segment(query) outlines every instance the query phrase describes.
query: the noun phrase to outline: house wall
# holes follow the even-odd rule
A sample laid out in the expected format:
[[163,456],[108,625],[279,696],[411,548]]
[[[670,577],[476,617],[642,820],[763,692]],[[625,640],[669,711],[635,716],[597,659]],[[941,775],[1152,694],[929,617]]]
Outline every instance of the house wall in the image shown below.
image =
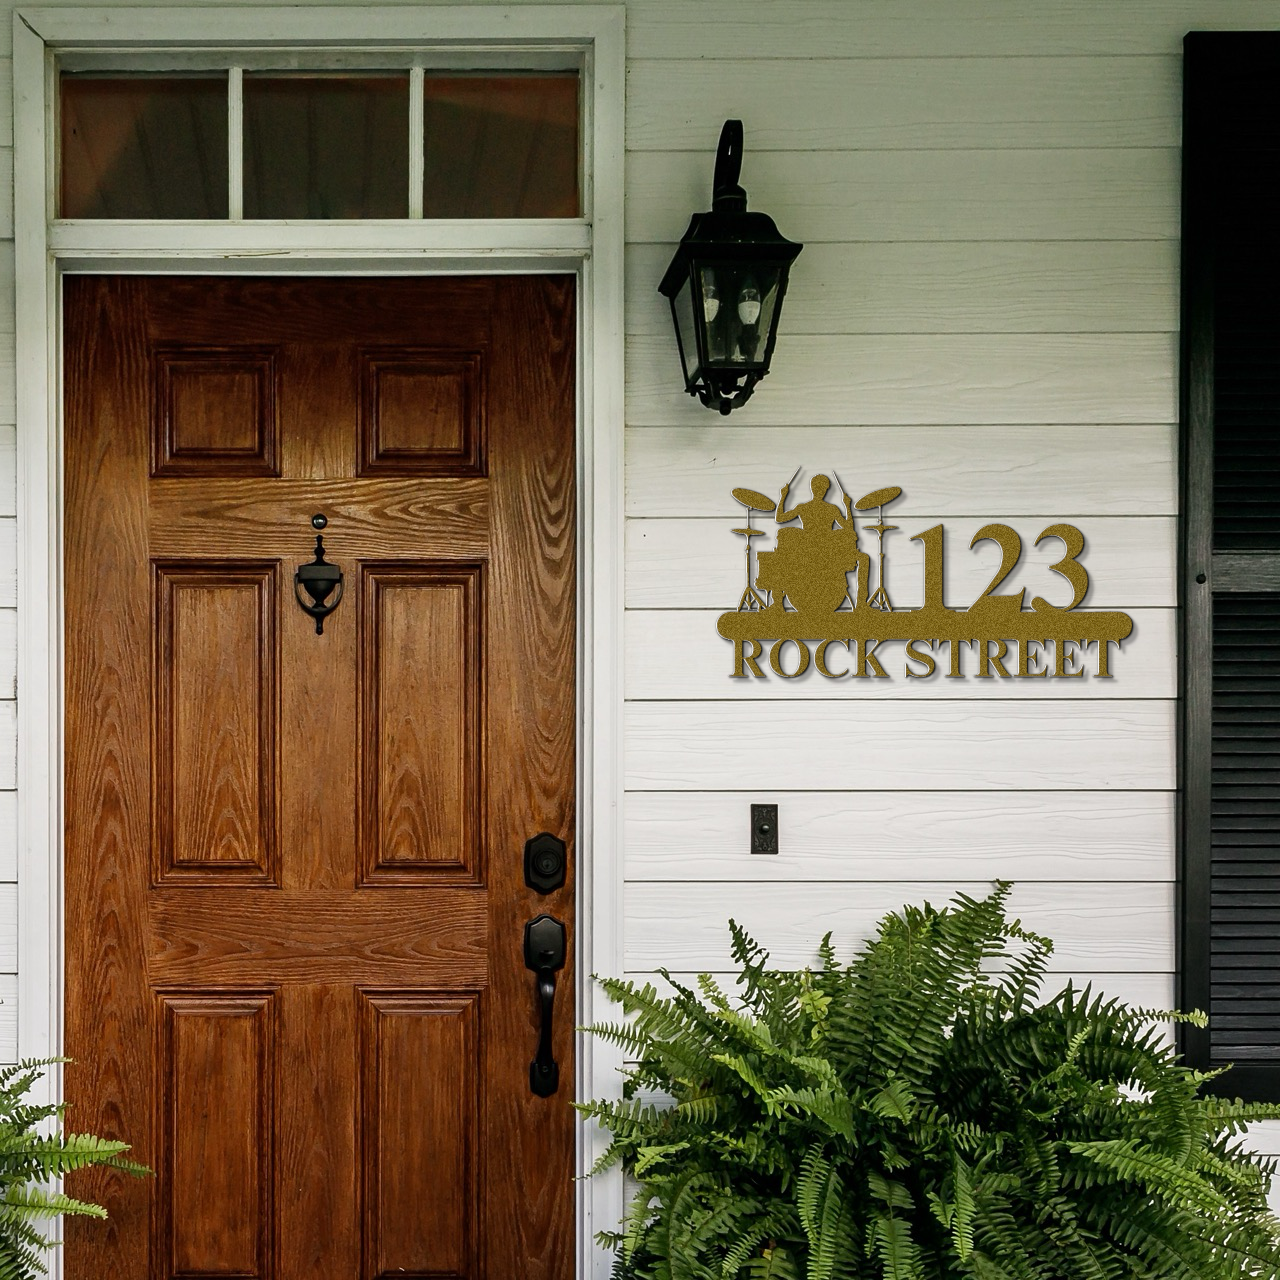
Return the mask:
[[[626,737],[625,954],[629,971],[725,969],[730,914],[787,961],[803,962],[828,928],[847,948],[888,908],[1010,878],[1024,923],[1057,939],[1054,974],[1080,976],[1141,1004],[1170,1005],[1174,970],[1175,568],[1180,52],[1186,30],[1280,26],[1277,0],[628,0]],[[897,483],[889,585],[899,605],[913,605],[920,578],[911,533],[946,522],[950,603],[967,604],[996,568],[996,546],[967,547],[980,524],[1004,520],[1024,535],[1024,566],[1002,589],[1045,591],[1059,544],[1030,547],[1039,530],[1064,519],[1085,531],[1092,606],[1127,609],[1135,621],[1109,681],[905,681],[898,658],[892,681],[735,681],[714,617],[736,603],[743,581],[735,485],[775,492],[795,469],[838,472],[854,495]],[[745,120],[744,186],[805,249],[794,270],[773,372],[746,409],[720,420],[681,394],[674,345],[656,283],[690,212],[707,206],[716,136],[726,116]],[[0,253],[0,789],[0,963],[0,1058],[15,1046],[14,546],[12,241]],[[748,854],[748,804],[779,802],[782,853],[772,859]],[[0,88],[0,185],[11,183],[11,112],[7,85]],[[11,236],[11,200],[0,196],[0,237]]]

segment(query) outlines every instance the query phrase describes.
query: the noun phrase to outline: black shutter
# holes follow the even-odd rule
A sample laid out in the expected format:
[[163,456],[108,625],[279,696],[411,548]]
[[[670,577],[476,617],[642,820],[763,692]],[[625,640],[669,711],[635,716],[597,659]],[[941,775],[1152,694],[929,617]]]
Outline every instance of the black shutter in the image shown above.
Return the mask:
[[1209,1012],[1209,1030],[1183,1029],[1182,1047],[1193,1066],[1237,1065],[1220,1084],[1224,1093],[1280,1101],[1280,33],[1192,33],[1185,40],[1183,169],[1181,542],[1180,601],[1182,612],[1180,759],[1180,1005]]

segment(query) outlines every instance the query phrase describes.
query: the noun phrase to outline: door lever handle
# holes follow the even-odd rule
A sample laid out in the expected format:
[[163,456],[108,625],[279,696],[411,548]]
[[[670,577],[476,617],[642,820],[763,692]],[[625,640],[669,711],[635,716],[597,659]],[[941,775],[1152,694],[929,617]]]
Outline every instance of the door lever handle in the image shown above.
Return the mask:
[[564,924],[550,915],[542,914],[527,923],[525,929],[524,950],[526,967],[535,974],[540,1008],[540,1029],[537,1050],[529,1068],[530,1088],[533,1095],[548,1098],[557,1092],[559,1081],[559,1069],[553,1055],[552,1038],[554,1003],[556,991],[556,972],[563,968],[565,962],[566,934]]

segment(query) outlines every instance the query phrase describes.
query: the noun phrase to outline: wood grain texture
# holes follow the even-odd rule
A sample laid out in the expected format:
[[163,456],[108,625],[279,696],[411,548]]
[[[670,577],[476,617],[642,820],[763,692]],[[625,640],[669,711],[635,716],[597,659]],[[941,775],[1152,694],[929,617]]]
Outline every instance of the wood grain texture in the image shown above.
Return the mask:
[[379,348],[360,352],[360,475],[484,475],[486,455],[486,420],[484,355],[480,352],[444,352],[428,350]]
[[[80,276],[66,281],[65,301],[65,623],[65,903],[66,1003],[64,1050],[71,1058],[64,1075],[65,1095],[76,1104],[77,1128],[130,1142],[135,1160],[160,1167],[157,1001],[147,970],[147,901],[152,859],[150,744],[153,618],[145,514],[152,403],[146,330],[134,285],[106,288],[101,281]],[[65,1236],[69,1271],[141,1277],[162,1266],[154,1248],[157,1195],[154,1184],[95,1169],[72,1180],[71,1192],[109,1206],[105,1232],[69,1222]]]
[[[273,1259],[271,1201],[273,1167],[276,1027],[271,993],[161,995],[160,997],[160,1128],[163,1164],[158,1172],[157,1252],[166,1277],[212,1276],[264,1278],[269,1275]],[[208,1205],[218,1205],[218,1213],[209,1214]]]
[[11,193],[13,189],[14,169],[13,148],[9,146],[0,148],[0,199],[0,239],[12,240],[14,231]]
[[17,602],[16,575],[17,548],[16,519],[8,517],[0,517],[0,608],[16,608]]
[[153,783],[155,799],[155,879],[185,878],[208,883],[226,875],[278,884],[279,829],[276,783],[280,751],[277,565],[273,562],[249,564],[156,563],[153,583],[156,632],[155,642]]
[[[539,1032],[534,979],[522,963],[523,923],[548,909],[573,933],[573,884],[544,900],[523,885],[520,845],[539,829],[573,835],[575,762],[574,280],[563,276],[436,280],[78,277],[68,288],[67,785],[67,1042],[81,1053],[67,1091],[86,1127],[126,1135],[165,1178],[138,1184],[96,1172],[83,1182],[111,1208],[108,1229],[68,1233],[70,1274],[316,1280],[411,1275],[567,1280],[573,1263],[573,971],[562,973],[554,1040],[565,1084],[553,1099],[532,1098],[527,1070]],[[216,333],[271,352],[277,379],[280,477],[151,477],[150,372],[157,352],[214,343]],[[362,352],[409,349],[472,358],[487,414],[485,471],[464,477],[358,476]],[[345,573],[345,597],[320,633],[294,602],[290,567],[312,558],[315,513],[326,515],[325,552]],[[183,411],[212,431],[227,388],[195,379]],[[150,851],[172,813],[168,873],[155,877]],[[360,1022],[361,992],[375,993],[382,1022],[372,1039]],[[3,917],[13,886],[0,883],[0,974],[15,931]],[[173,806],[151,806],[153,763],[167,769]],[[394,452],[412,437],[411,402],[402,398]],[[361,781],[373,779],[371,824],[360,811]]]
[[17,609],[0,609],[0,691],[6,700],[16,697],[17,635]]
[[[1061,557],[1060,544],[1051,537],[1036,547],[1033,542],[1046,527],[1061,520],[1079,525],[1087,541],[1080,562],[1090,574],[1090,588],[1082,607],[1100,609],[1169,608],[1176,603],[1174,547],[1175,521],[1167,517],[1134,518],[1006,515],[997,509],[985,515],[905,517],[898,533],[886,535],[887,580],[895,608],[917,608],[924,602],[922,546],[909,538],[942,521],[945,532],[945,600],[950,607],[967,608],[989,582],[1000,562],[1000,552],[988,541],[971,548],[972,535],[985,524],[1002,518],[1023,537],[1023,554],[1019,564],[1000,588],[1014,593],[1026,585],[1028,601],[1035,593],[1063,606],[1070,602],[1070,591],[1047,567]],[[628,520],[626,530],[626,602],[628,609],[734,609],[742,593],[745,575],[742,539],[733,535],[729,521],[698,519]],[[875,550],[874,535],[859,532],[860,547]],[[869,489],[876,480],[863,475]]]
[[429,878],[454,883],[481,883],[485,865],[484,798],[484,565],[452,563],[431,565],[363,565],[360,592],[363,606],[358,703],[361,735],[359,832],[363,883]]
[[155,410],[152,475],[174,476],[276,475],[279,438],[275,352],[272,348],[202,347],[174,345],[153,352]]
[[[1177,150],[1172,148],[1103,150],[797,151],[752,153],[749,144],[742,177],[754,208],[768,210],[784,235],[805,243],[871,241],[1169,240],[1178,237]],[[714,148],[695,151],[634,152],[627,158],[627,242],[674,244],[684,232],[690,211],[707,208]]]
[[17,1030],[17,988],[18,982],[16,974],[0,974],[0,1057],[6,1062],[14,1062],[18,1060]]
[[[714,156],[720,120],[730,116],[746,120],[746,156],[768,151],[835,151],[880,149],[1169,147],[1179,145],[1181,66],[1176,55],[1126,58],[1120,76],[1114,59],[1099,57],[888,59],[824,57],[819,43],[799,73],[793,60],[771,58],[769,45],[760,45],[749,58],[718,57],[701,62],[696,75],[679,55],[670,60],[632,59],[628,69],[627,149],[634,151],[688,150]],[[859,21],[846,10],[840,26]],[[769,112],[758,112],[762,100],[770,103]]]
[[[1177,331],[1178,295],[1177,244],[1171,240],[1126,241],[846,243],[809,243],[792,267],[781,330],[784,335],[923,333],[1124,333]],[[674,244],[632,244],[626,251],[626,328],[631,335],[669,334],[671,327],[670,307],[656,288],[674,251]]]
[[[637,884],[628,889],[629,926],[625,951],[627,969],[731,970],[727,920],[735,919],[785,967],[813,964],[819,939],[830,929],[839,956],[849,956],[856,944],[868,939],[881,916],[907,903],[931,902],[940,907],[958,891],[980,896],[990,891],[990,878],[967,882],[951,879],[938,882],[753,884]],[[1054,939],[1053,962],[1057,968],[1121,972],[1173,972],[1173,886],[1169,884],[1016,884],[1009,909],[1026,927]]]
[[[633,700],[740,699],[751,702],[761,700],[864,700],[870,697],[892,700],[1081,699],[1176,698],[1176,611],[1172,609],[1133,610],[1133,634],[1109,654],[1109,678],[1098,678],[1095,649],[1083,677],[1076,679],[1024,679],[1016,677],[1018,649],[1009,645],[1015,656],[1005,664],[1012,678],[977,678],[978,652],[972,645],[961,653],[966,679],[949,679],[943,665],[924,678],[907,678],[906,671],[924,671],[922,661],[907,665],[904,642],[887,642],[875,650],[891,678],[862,689],[866,681],[825,678],[813,664],[795,679],[778,679],[763,662],[764,678],[734,678],[735,645],[716,634],[717,611],[629,610],[625,617],[626,697]],[[828,670],[851,669],[840,645],[828,650]],[[1048,658],[1037,662],[1037,667],[1053,670],[1052,646]],[[935,661],[946,662],[945,650],[934,649]],[[814,715],[824,714],[822,707],[814,705]]]
[[963,791],[1171,789],[1174,785],[1174,705],[1173,701],[861,702],[854,697],[823,706],[819,717],[809,704],[793,702],[724,702],[628,703],[626,779],[627,790],[820,790],[852,791],[953,789]]
[[[770,374],[743,415],[748,423],[763,425],[1059,425],[1067,430],[1073,425],[1172,423],[1176,416],[1176,344],[1173,335],[1061,335],[813,336],[789,343],[782,333]],[[707,410],[684,393],[674,343],[669,335],[631,339],[627,372],[627,425],[708,429]]]
[[466,1277],[484,1274],[480,1195],[481,1153],[479,1141],[480,1101],[475,1066],[479,1051],[479,994],[445,996],[401,992],[383,993],[361,992],[361,1182],[364,1280],[396,1276]]
[[[16,510],[16,427],[11,426],[0,426],[0,518],[13,515]],[[10,389],[0,385],[0,398],[10,394]]]
[[255,973],[273,984],[300,982],[355,984],[364,979],[385,985],[404,979],[420,986],[483,985],[486,973],[484,903],[482,894],[426,890],[413,896],[396,889],[290,890],[265,894],[202,887],[194,896],[184,888],[156,890],[151,899],[149,967],[158,982],[184,987],[205,980],[239,987],[253,982]]
[[993,512],[1001,519],[1061,509],[1088,516],[1174,515],[1176,511],[1176,429],[1171,426],[920,426],[742,427],[717,425],[715,432],[692,432],[685,428],[637,428],[626,431],[627,514],[634,518],[691,517],[741,520],[745,510],[731,495],[736,486],[774,491],[799,464],[802,478],[832,470],[861,493],[887,477],[904,490],[891,508],[892,515],[951,517]]
[[[1171,882],[1174,878],[1174,798],[1171,792],[914,792],[908,797],[892,794],[763,790],[746,796],[738,792],[630,792],[625,801],[626,881],[739,881],[743,882],[876,881],[1003,878],[1022,883],[1041,881]],[[750,855],[750,803],[778,803],[778,855]]]
[[[149,540],[155,555],[194,555],[214,544],[228,556],[272,554],[295,559],[299,553],[299,532],[317,509],[326,512],[332,527],[324,534],[332,557],[385,553],[400,555],[482,555],[488,548],[489,499],[482,481],[411,480],[385,479],[354,481],[330,478],[306,479],[284,476],[264,495],[252,480],[207,481],[194,490],[171,480],[154,483],[149,518]],[[5,562],[0,543],[0,567]]]
[[0,701],[0,790],[13,790],[16,785],[17,711],[16,702],[8,700]]
[[1185,31],[1199,26],[1232,31],[1274,27],[1275,9],[1271,0],[1134,0],[1119,6],[1103,0],[1067,0],[1043,11],[1013,0],[984,0],[979,4],[928,0],[905,7],[872,0],[779,0],[747,9],[731,0],[702,0],[695,8],[677,0],[634,0],[628,6],[628,52],[633,59],[652,58],[707,59],[752,58],[767,50],[770,57],[808,59],[816,57],[886,58],[1097,55],[1116,60],[1119,78],[1129,55],[1178,54]]
[[17,793],[13,791],[0,791],[0,883],[17,881]]
[[18,912],[18,891],[15,882],[0,883],[0,974],[15,974],[17,970],[17,950],[16,943]]
[[[496,299],[494,324],[501,333],[523,330],[526,338],[490,379],[489,417],[491,448],[507,454],[509,467],[491,475],[495,532],[487,597],[498,603],[506,625],[490,625],[485,658],[489,687],[503,701],[488,722],[489,796],[491,977],[486,995],[483,1148],[492,1153],[484,1168],[486,1274],[495,1279],[519,1275],[527,1280],[566,1280],[573,1274],[575,1248],[573,1123],[566,1104],[574,1075],[574,973],[571,966],[559,975],[553,1045],[562,1083],[558,1096],[542,1100],[529,1094],[528,1069],[538,1024],[533,975],[523,968],[523,927],[532,916],[544,911],[566,922],[568,955],[574,955],[576,721],[575,717],[576,466],[573,445],[576,366],[573,280],[547,277],[517,281]],[[519,853],[528,834],[550,831],[566,841],[569,873],[564,888],[539,899],[524,886]],[[545,427],[531,430],[530,408],[544,405]],[[518,1217],[508,1206],[520,1201]]]

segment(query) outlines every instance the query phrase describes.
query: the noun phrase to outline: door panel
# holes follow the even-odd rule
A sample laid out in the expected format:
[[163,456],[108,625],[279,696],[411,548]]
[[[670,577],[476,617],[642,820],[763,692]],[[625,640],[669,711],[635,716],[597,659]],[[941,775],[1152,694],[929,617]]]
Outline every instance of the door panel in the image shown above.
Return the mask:
[[[363,566],[361,596],[364,606],[359,696],[361,732],[361,861],[364,883],[420,882],[423,877],[450,883],[480,883],[484,865],[483,670],[484,634],[483,565],[440,565]],[[416,712],[423,705],[433,708],[429,718]]]
[[277,883],[277,772],[279,741],[277,610],[279,598],[277,564],[155,563],[153,612],[156,619],[153,740],[154,822],[157,880],[197,878],[214,884],[228,876]]
[[[71,1186],[108,1204],[108,1223],[67,1223],[69,1279],[373,1280],[386,1276],[565,1279],[572,1273],[572,972],[561,974],[555,1033],[562,1091],[550,1100],[532,1096],[527,1072],[538,1032],[534,979],[523,964],[523,924],[545,910],[572,926],[573,880],[545,899],[523,885],[523,840],[548,830],[573,841],[575,639],[573,281],[559,277],[381,281],[74,277],[66,282],[67,1028],[67,1088],[76,1127],[126,1137],[157,1175],[142,1183],[91,1170]],[[319,634],[294,599],[294,570],[315,554],[314,514],[323,513],[325,559],[342,567],[345,595]]]

